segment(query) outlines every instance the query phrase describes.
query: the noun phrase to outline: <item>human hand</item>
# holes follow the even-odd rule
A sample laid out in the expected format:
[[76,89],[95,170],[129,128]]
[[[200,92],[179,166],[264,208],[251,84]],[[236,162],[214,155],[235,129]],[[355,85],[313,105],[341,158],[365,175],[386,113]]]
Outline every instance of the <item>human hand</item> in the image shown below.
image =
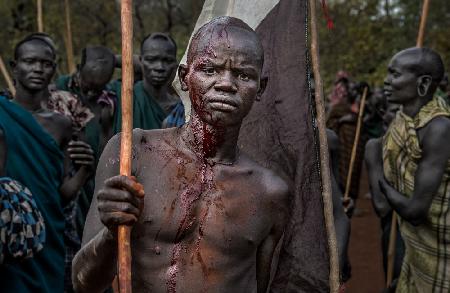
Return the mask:
[[399,193],[395,188],[390,185],[384,176],[379,180],[379,185],[381,193],[384,194],[388,201],[389,201],[389,197],[390,199],[394,193]]
[[94,152],[89,144],[79,140],[75,141],[73,140],[69,142],[67,151],[71,160],[74,164],[80,168],[85,168],[88,172],[93,172],[95,159]]
[[143,198],[145,194],[143,187],[143,185],[137,182],[135,177],[129,177],[121,175],[118,175],[105,180],[105,184],[103,188],[99,190],[97,195],[98,203],[98,209],[101,221],[108,229],[114,233],[116,232],[119,225],[125,225],[132,226],[137,222],[143,207]]
[[353,214],[353,212],[355,208],[354,202],[352,198],[348,197],[349,198],[341,198],[343,207],[344,207],[344,211],[349,218],[351,218]]

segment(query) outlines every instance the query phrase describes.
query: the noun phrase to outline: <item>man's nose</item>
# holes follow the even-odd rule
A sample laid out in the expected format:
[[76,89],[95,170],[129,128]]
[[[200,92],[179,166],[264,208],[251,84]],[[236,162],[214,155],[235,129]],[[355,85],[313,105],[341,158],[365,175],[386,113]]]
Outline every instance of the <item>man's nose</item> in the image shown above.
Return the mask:
[[236,93],[237,89],[235,81],[235,77],[233,75],[230,71],[225,70],[220,75],[219,79],[215,84],[214,88],[219,91],[222,91]]
[[42,62],[36,61],[38,62],[34,62],[32,68],[34,72],[43,72],[43,70],[44,66]]
[[158,61],[156,62],[155,63],[154,70],[159,71],[164,71],[164,65],[162,61]]
[[389,74],[385,77],[384,81],[384,85],[386,86],[389,86],[391,83],[391,79]]

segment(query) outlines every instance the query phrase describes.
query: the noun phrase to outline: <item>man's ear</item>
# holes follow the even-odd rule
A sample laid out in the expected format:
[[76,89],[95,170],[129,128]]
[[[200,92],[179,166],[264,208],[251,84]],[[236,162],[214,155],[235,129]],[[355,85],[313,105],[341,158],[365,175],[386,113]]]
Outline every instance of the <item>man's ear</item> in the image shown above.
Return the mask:
[[268,81],[268,77],[262,77],[260,80],[260,86],[258,92],[257,91],[256,101],[260,101],[263,94],[267,86]]
[[187,78],[188,72],[188,68],[186,65],[182,64],[180,64],[178,68],[178,75],[181,86],[181,89],[184,91],[188,91]]
[[419,96],[422,97],[423,97],[430,93],[429,92],[430,88],[432,84],[432,76],[428,75],[423,75],[419,77],[418,76],[417,85],[417,91]]

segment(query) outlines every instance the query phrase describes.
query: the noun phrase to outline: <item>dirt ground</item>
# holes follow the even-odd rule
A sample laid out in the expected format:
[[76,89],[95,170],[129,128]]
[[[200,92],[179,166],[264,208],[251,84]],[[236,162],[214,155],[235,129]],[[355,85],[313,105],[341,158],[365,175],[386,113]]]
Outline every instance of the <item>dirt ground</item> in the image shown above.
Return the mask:
[[380,223],[371,205],[371,200],[363,196],[368,192],[367,177],[364,171],[361,180],[360,195],[356,206],[359,211],[353,216],[351,223],[351,233],[349,251],[349,255],[352,268],[352,278],[346,283],[347,293],[380,293],[384,287],[383,285],[385,281],[383,273],[381,247],[381,234]]

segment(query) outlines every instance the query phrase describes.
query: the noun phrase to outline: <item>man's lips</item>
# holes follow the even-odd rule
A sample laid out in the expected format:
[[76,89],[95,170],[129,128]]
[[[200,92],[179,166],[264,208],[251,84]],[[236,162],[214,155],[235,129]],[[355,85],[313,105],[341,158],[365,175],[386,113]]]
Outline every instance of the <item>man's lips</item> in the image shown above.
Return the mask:
[[43,78],[35,77],[30,77],[29,80],[35,83],[43,83],[44,81],[44,79]]
[[235,110],[238,106],[237,103],[233,100],[229,98],[221,97],[216,97],[208,100],[209,105],[212,109],[226,112],[230,112]]

